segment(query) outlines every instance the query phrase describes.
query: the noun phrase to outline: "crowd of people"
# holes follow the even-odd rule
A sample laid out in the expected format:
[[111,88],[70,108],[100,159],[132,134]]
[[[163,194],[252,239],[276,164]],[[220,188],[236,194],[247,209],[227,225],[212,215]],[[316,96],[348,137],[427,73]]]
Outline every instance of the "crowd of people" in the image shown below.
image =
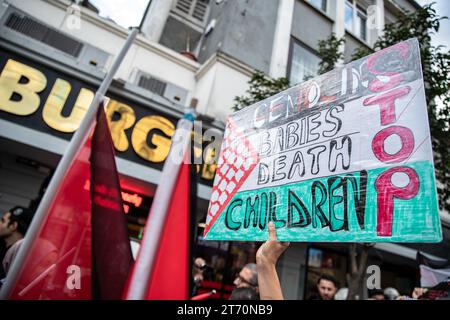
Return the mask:
[[[289,246],[288,242],[277,241],[275,225],[270,221],[268,227],[269,237],[267,241],[261,245],[256,254],[256,263],[245,264],[234,279],[234,288],[230,296],[230,300],[280,300],[284,298],[276,268],[276,264],[279,258]],[[3,284],[13,261],[17,254],[32,219],[32,211],[24,207],[16,206],[2,214],[0,221],[0,286]],[[323,274],[318,278],[315,289],[308,295],[307,300],[346,300],[348,295],[348,288],[339,288],[338,282],[333,276]],[[411,300],[423,298],[428,290],[424,288],[415,288],[410,296],[401,296],[395,288],[387,288],[383,290],[374,290],[369,293],[369,300]],[[206,272],[212,272],[211,267],[207,265],[205,259],[199,257],[194,260],[192,272],[194,287],[192,296],[196,295],[198,289],[201,285]]]
[[[250,263],[245,265],[238,274],[233,283],[235,287],[230,296],[230,300],[280,300],[284,299],[280,283],[276,269],[276,264],[279,258],[289,246],[289,242],[281,242],[277,241],[275,225],[269,221],[268,229],[269,233],[269,237],[267,241],[261,245],[256,254],[256,263]],[[318,279],[315,287],[306,299],[309,300],[347,300],[348,296],[348,288],[345,287],[339,288],[339,283],[333,276],[322,274]],[[368,300],[417,300],[425,297],[428,289],[424,288],[416,288],[412,291],[410,296],[401,295],[396,288],[388,287],[383,290],[379,289],[370,290]],[[201,266],[205,266],[207,262],[202,258],[196,258],[193,269],[202,270]],[[202,283],[195,280],[200,278],[194,274],[194,280],[198,286]]]

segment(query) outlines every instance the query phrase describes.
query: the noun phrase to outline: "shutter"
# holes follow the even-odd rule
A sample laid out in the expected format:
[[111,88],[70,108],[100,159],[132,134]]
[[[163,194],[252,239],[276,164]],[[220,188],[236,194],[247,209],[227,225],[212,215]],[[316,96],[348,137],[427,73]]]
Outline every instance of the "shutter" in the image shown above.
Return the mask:
[[208,7],[209,0],[197,0],[195,4],[194,10],[192,16],[202,22],[204,22],[204,21]]
[[207,16],[209,7],[210,0],[177,0],[175,7],[175,11],[182,16],[191,21],[198,24],[203,25],[206,21]]
[[176,6],[177,9],[183,12],[188,15],[189,15],[191,10],[191,6],[193,2],[193,0],[178,0]]
[[150,76],[142,75],[139,77],[138,86],[140,87],[157,94],[161,96],[164,96],[164,94],[167,84],[164,82]]

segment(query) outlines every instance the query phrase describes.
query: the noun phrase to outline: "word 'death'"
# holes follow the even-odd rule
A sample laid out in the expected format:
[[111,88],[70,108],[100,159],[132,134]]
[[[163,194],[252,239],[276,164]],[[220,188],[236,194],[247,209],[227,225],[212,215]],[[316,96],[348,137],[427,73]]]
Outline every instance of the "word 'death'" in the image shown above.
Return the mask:
[[388,242],[439,242],[442,238],[438,209],[432,150],[418,43],[416,39],[410,39],[305,82],[232,114],[227,123],[206,222],[205,239],[262,241],[267,238],[267,223],[272,220],[277,228],[278,239],[285,241]]

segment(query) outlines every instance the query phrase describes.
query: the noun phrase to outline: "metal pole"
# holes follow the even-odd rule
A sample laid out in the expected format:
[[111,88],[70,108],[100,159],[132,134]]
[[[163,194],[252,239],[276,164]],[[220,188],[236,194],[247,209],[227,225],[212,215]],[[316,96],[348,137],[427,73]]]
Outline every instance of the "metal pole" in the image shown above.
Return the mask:
[[106,75],[100,87],[97,91],[79,127],[72,138],[70,143],[61,160],[58,165],[54,175],[41,201],[16,257],[6,278],[6,281],[0,292],[0,299],[8,299],[12,293],[13,289],[24,266],[25,261],[32,246],[35,242],[47,217],[49,209],[57,193],[58,188],[64,179],[65,175],[71,164],[80,146],[84,144],[90,133],[91,126],[95,119],[99,105],[107,91],[117,71],[138,33],[138,29],[133,29],[128,36],[124,45],[115,60],[110,70]]
[[148,219],[145,226],[145,232],[137,258],[134,266],[134,270],[131,276],[130,283],[126,297],[127,300],[141,300],[145,299],[147,293],[149,281],[153,273],[155,260],[158,250],[162,233],[167,216],[169,205],[172,199],[174,187],[182,164],[174,161],[173,157],[181,156],[177,152],[181,151],[183,156],[180,161],[184,161],[185,152],[188,151],[193,123],[185,119],[181,119],[177,126],[170,151],[164,165],[161,177],[162,178],[158,185]]

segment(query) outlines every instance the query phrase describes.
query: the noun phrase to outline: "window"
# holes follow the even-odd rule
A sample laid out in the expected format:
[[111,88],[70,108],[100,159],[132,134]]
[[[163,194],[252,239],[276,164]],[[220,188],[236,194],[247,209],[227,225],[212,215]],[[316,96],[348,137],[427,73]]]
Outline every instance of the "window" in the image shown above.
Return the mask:
[[308,2],[312,4],[315,7],[324,12],[328,11],[327,10],[327,0],[308,0]]
[[357,14],[356,23],[356,34],[360,36],[362,39],[367,40],[366,33],[367,15],[361,11],[358,10]]
[[308,49],[304,46],[296,41],[292,41],[290,69],[289,77],[291,84],[297,84],[309,79],[317,75],[318,73],[320,58],[315,55],[312,51]]
[[367,36],[367,13],[365,9],[355,3],[357,2],[353,0],[347,0],[345,6],[345,28],[364,41],[368,41]]
[[352,31],[353,29],[353,6],[351,3],[347,2],[346,1],[345,8],[345,28],[348,30]]

